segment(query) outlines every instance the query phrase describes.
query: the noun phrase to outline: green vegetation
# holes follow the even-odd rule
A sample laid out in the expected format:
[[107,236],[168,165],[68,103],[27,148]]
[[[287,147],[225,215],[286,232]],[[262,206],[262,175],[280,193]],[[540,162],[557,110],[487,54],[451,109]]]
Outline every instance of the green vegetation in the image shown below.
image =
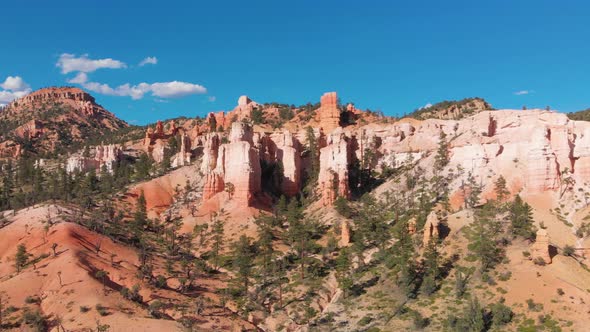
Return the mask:
[[492,109],[491,105],[483,99],[478,97],[472,98],[467,98],[457,101],[443,101],[430,106],[418,109],[411,113],[406,116],[407,117],[415,118],[421,120],[427,119],[431,117],[435,117],[438,112],[442,111],[454,106],[458,107],[461,111],[460,115],[454,119],[456,120],[462,118],[462,117],[471,115],[476,110],[476,106],[475,101],[482,102],[484,103],[486,109]]

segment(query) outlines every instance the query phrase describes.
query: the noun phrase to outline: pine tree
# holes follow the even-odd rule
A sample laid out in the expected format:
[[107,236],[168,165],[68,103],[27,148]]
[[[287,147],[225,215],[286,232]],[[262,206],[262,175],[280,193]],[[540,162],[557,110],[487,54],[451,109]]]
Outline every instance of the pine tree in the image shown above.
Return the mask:
[[371,195],[366,194],[361,197],[362,205],[354,219],[356,230],[353,236],[355,242],[358,242],[366,248],[374,246],[384,250],[384,246],[391,237],[387,222],[390,217],[389,211],[384,204]]
[[500,175],[500,177],[495,181],[495,185],[494,190],[496,194],[496,197],[499,202],[503,202],[509,195],[510,193],[507,188],[507,184],[505,179],[504,177]]
[[482,188],[480,184],[477,183],[475,178],[471,172],[469,172],[468,175],[467,183],[469,187],[470,188],[469,193],[466,197],[466,202],[465,202],[468,207],[473,208],[479,204],[480,196],[482,192]]
[[447,166],[450,161],[449,152],[449,145],[446,138],[447,137],[443,130],[440,131],[438,147],[436,157],[435,155],[434,170],[437,172],[441,170],[446,166]]
[[439,253],[434,239],[431,239],[428,244],[425,250],[424,255],[423,264],[424,274],[423,281],[421,286],[423,292],[427,295],[434,293],[438,287],[438,280],[441,274],[440,259],[440,253]]
[[27,250],[24,244],[19,244],[17,248],[17,251],[15,257],[15,266],[17,270],[17,273],[21,273],[19,272],[25,267],[27,263],[29,258],[29,253],[28,255]]
[[468,247],[474,255],[480,262],[480,268],[482,272],[487,270],[500,261],[502,254],[502,250],[498,242],[498,237],[501,232],[501,224],[495,217],[494,205],[488,203],[481,208],[475,211],[474,220],[468,230],[467,235],[470,241]]
[[214,268],[216,271],[219,267],[219,257],[220,253],[223,248],[223,239],[225,222],[221,219],[217,213],[213,213],[212,216],[213,221],[212,224],[212,241],[213,241],[211,254],[213,259],[214,264]]
[[485,330],[485,326],[484,315],[483,310],[477,298],[473,298],[470,303],[468,309],[468,316],[470,319],[469,324],[471,331],[477,332]]
[[243,290],[247,293],[249,284],[249,280],[252,274],[253,258],[253,252],[250,238],[244,235],[241,235],[238,241],[232,245],[234,246],[233,254],[233,264],[237,274],[238,278],[243,284]]
[[145,196],[143,191],[141,191],[139,196],[137,200],[136,210],[134,214],[134,226],[139,229],[141,230],[142,229],[148,224],[147,209],[146,201]]
[[350,255],[350,248],[343,248],[340,252],[336,260],[336,278],[340,287],[343,292],[343,297],[346,298],[349,290],[351,289],[354,284],[352,272],[352,263]]
[[416,290],[418,275],[416,263],[416,255],[413,241],[408,231],[407,227],[400,227],[398,235],[398,241],[396,244],[397,258],[399,269],[398,284],[404,292],[408,298],[414,298],[416,295]]
[[535,239],[536,235],[536,231],[533,222],[532,208],[529,204],[523,201],[519,195],[517,195],[512,203],[509,208],[509,216],[511,223],[511,227],[510,232],[515,236],[521,236],[526,239],[531,241]]
[[258,232],[259,236],[258,240],[256,244],[260,255],[261,270],[263,279],[265,282],[267,278],[272,272],[272,268],[271,264],[275,251],[273,246],[273,242],[274,236],[272,230],[272,217],[268,216],[260,215],[255,221],[258,227]]
[[305,278],[305,270],[308,259],[308,255],[313,248],[315,243],[312,239],[317,227],[315,223],[305,218],[302,213],[301,209],[297,204],[296,200],[292,200],[289,205],[286,214],[289,227],[287,233],[287,238],[292,248],[295,252],[298,258],[298,262],[300,267],[301,280]]
[[151,170],[153,165],[153,161],[150,156],[147,155],[147,153],[142,153],[138,159],[135,165],[136,175],[137,179],[141,181],[149,178]]
[[309,177],[309,183],[315,183],[319,174],[319,145],[313,129],[310,125],[306,130],[307,150],[309,151],[310,165],[310,170],[308,175]]

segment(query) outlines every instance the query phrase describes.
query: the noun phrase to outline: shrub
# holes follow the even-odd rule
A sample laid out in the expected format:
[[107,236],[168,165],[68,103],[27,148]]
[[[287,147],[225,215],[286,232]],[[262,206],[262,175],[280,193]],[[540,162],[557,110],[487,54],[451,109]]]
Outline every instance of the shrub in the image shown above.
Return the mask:
[[510,307],[507,306],[502,303],[498,302],[498,303],[494,304],[491,309],[492,315],[492,320],[494,325],[497,326],[502,326],[511,322],[511,321],[513,317],[513,313]]
[[156,318],[160,318],[162,315],[161,309],[165,306],[164,305],[161,301],[157,300],[156,300],[152,302],[151,302],[148,307],[148,311],[150,315]]
[[359,326],[363,326],[368,325],[372,320],[373,322],[373,317],[370,315],[366,315],[368,316],[364,316],[361,320],[359,320],[358,324]]
[[557,291],[557,292],[559,296],[563,296],[565,293],[562,288],[558,288]]
[[565,256],[573,256],[575,252],[575,248],[574,247],[570,245],[565,245],[567,246],[564,246],[562,253]]
[[33,310],[29,308],[25,308],[23,315],[23,319],[24,323],[30,326],[35,331],[41,332],[46,330],[46,323],[45,319],[39,310]]
[[429,325],[429,319],[422,316],[419,312],[415,311],[414,311],[412,319],[413,319],[413,323],[415,328],[419,330],[421,330],[425,328]]
[[539,303],[535,303],[532,299],[528,299],[526,302],[529,310],[537,312],[539,312],[543,310],[543,304]]
[[541,257],[537,257],[533,260],[534,264],[541,266],[545,266],[546,264],[545,260]]
[[162,276],[163,275],[158,275],[155,282],[156,287],[162,289],[167,287],[167,282],[166,277]]
[[334,207],[339,214],[346,218],[350,218],[352,214],[352,211],[349,205],[347,200],[341,196],[340,196],[335,200],[334,205]]
[[125,298],[132,301],[139,303],[143,303],[143,297],[139,294],[140,286],[137,284],[130,289],[124,286],[121,290],[121,295]]
[[96,307],[97,312],[102,316],[107,316],[109,313],[107,309],[107,308],[100,304],[96,304],[95,309]]
[[29,304],[33,304],[40,303],[41,301],[41,299],[37,296],[27,296],[25,299],[25,303]]
[[90,307],[86,306],[80,306],[80,312],[82,313],[86,313],[90,311],[91,309]]

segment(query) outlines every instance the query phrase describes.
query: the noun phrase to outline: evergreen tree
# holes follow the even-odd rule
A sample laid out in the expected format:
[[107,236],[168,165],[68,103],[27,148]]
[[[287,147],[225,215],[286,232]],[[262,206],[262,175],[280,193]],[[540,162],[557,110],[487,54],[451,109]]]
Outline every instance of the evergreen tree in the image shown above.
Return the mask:
[[312,127],[308,126],[306,129],[307,151],[309,152],[310,166],[310,170],[308,174],[309,179],[308,179],[311,184],[315,183],[319,174],[319,145]]
[[527,203],[523,201],[519,195],[517,195],[512,203],[509,208],[509,216],[511,223],[511,233],[515,236],[521,236],[526,239],[531,241],[535,239],[536,235],[536,230],[533,221],[532,210],[531,206]]
[[143,191],[141,191],[137,201],[135,214],[134,212],[134,225],[138,230],[142,230],[148,223],[147,208],[145,196]]
[[312,250],[315,244],[313,237],[317,228],[317,225],[303,216],[301,209],[295,200],[291,200],[286,214],[289,227],[287,233],[287,237],[292,248],[297,256],[298,261],[300,268],[300,275],[303,280],[305,277],[305,270],[308,259],[308,255]]
[[503,202],[509,195],[510,193],[507,188],[507,184],[505,179],[504,177],[500,175],[500,176],[495,182],[494,190],[496,194],[496,197],[499,202]]
[[354,219],[356,230],[353,236],[354,241],[357,242],[366,248],[373,246],[383,249],[385,245],[391,236],[387,222],[390,217],[389,211],[384,204],[371,195],[366,194],[361,197],[362,205]]
[[273,218],[269,216],[260,215],[255,221],[258,227],[258,231],[259,237],[257,243],[257,247],[260,254],[260,258],[262,277],[265,282],[267,278],[272,272],[273,267],[271,265],[275,251],[273,245],[273,241],[274,237],[272,232]]
[[24,244],[19,244],[17,248],[17,251],[15,255],[15,266],[17,270],[17,273],[21,273],[20,272],[26,265],[28,263],[29,255],[26,248]]
[[441,170],[446,166],[447,166],[450,161],[449,152],[449,143],[447,142],[446,135],[443,130],[440,131],[438,147],[436,157],[435,155],[434,170],[437,172]]
[[214,264],[214,268],[216,271],[219,267],[219,257],[220,253],[223,248],[223,239],[225,222],[220,217],[217,213],[213,213],[212,216],[213,221],[212,222],[212,239],[213,243],[212,246],[212,251],[211,253]]
[[336,273],[336,278],[340,287],[343,292],[343,297],[346,298],[349,290],[351,289],[354,284],[352,272],[352,263],[349,251],[349,248],[343,248],[340,252],[336,260],[336,267],[335,265]]
[[241,235],[238,241],[233,245],[234,249],[233,252],[233,264],[239,280],[242,282],[244,292],[248,292],[249,280],[252,274],[253,258],[253,252],[250,238],[244,235]]
[[468,247],[474,255],[480,262],[480,267],[482,272],[487,270],[500,261],[502,254],[502,250],[498,242],[498,238],[501,232],[501,223],[495,218],[495,208],[493,204],[487,203],[482,208],[475,211],[474,216],[474,220],[468,230],[467,235],[470,241]]
[[423,281],[421,286],[423,292],[427,295],[434,293],[438,287],[438,280],[441,274],[440,259],[440,254],[438,251],[435,240],[431,239],[425,249],[423,263],[424,274]]
[[136,175],[137,179],[141,181],[149,178],[153,165],[153,161],[150,156],[147,155],[147,153],[142,153],[138,159],[135,165]]
[[482,194],[482,189],[481,185],[477,183],[475,178],[471,172],[469,172],[468,175],[467,183],[469,188],[469,194],[464,198],[466,198],[466,202],[467,207],[474,208],[479,203],[481,192]]
[[402,227],[399,229],[398,240],[396,244],[397,258],[399,269],[398,284],[402,289],[408,298],[414,298],[416,295],[416,289],[418,278],[418,273],[415,259],[416,259],[415,247],[412,239],[408,231],[407,227]]

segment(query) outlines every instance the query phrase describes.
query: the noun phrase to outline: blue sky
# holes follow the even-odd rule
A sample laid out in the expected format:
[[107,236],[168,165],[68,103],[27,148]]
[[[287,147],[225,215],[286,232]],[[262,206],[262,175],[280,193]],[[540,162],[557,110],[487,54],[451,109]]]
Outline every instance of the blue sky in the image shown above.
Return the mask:
[[[72,85],[90,88],[99,103],[127,121],[140,124],[178,116],[203,116],[212,111],[232,109],[243,93],[260,102],[276,101],[293,104],[319,101],[322,92],[337,91],[343,102],[354,101],[358,107],[380,110],[389,115],[402,115],[429,103],[473,96],[485,97],[495,108],[550,107],[566,112],[590,107],[587,81],[590,73],[590,23],[590,4],[584,1],[516,0],[460,1],[337,1],[325,0],[275,1],[38,1],[3,2],[0,41],[0,100],[46,86]],[[138,64],[148,56],[158,59],[142,66]],[[77,76],[78,83],[67,83]]]

